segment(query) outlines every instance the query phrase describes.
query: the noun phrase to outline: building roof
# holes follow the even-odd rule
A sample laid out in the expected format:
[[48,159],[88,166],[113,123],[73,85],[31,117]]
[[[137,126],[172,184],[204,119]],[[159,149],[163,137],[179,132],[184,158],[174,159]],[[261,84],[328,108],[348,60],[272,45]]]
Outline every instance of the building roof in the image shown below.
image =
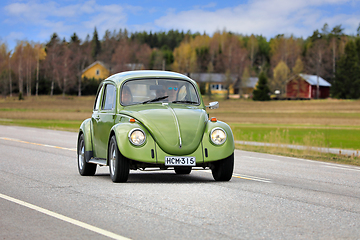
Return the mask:
[[311,85],[317,85],[317,79],[319,79],[319,83],[319,86],[326,87],[331,87],[331,84],[319,76],[319,77],[315,75],[301,74],[299,74],[301,78],[302,78]]
[[242,84],[246,86],[242,86],[244,87],[251,88],[255,88],[256,85],[258,81],[258,78],[256,77],[251,77]]
[[129,71],[139,70],[143,70],[144,69],[144,65],[141,63],[129,63],[124,65],[128,68]]
[[[189,77],[198,82],[211,82],[222,83],[226,81],[226,75],[222,73],[191,73],[190,72]],[[237,77],[235,74],[232,74],[231,77],[231,81],[234,82],[236,81]]]
[[96,61],[94,62],[83,70],[82,72],[85,72],[86,71],[95,65],[98,64],[102,65],[103,67],[109,70],[109,69],[106,64],[100,61]]

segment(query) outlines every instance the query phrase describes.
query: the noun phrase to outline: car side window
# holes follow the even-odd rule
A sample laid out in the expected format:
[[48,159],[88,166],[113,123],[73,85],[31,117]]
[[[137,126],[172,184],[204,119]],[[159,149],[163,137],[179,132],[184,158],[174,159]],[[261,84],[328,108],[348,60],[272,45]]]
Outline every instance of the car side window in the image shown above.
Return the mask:
[[94,111],[97,111],[99,109],[100,101],[100,97],[101,99],[100,95],[101,97],[102,88],[100,88],[97,94],[96,99],[94,106]]
[[111,84],[107,84],[105,87],[103,99],[102,104],[102,110],[111,110],[115,108],[116,100],[115,102],[116,96],[115,86]]

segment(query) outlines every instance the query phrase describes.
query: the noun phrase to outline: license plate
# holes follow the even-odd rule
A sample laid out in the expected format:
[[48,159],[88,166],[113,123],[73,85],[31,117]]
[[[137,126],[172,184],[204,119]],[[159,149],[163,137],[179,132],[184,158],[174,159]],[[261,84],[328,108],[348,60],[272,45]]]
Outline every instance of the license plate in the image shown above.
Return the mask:
[[196,166],[196,158],[194,157],[181,157],[171,156],[173,157],[166,156],[165,159],[165,165],[168,166]]

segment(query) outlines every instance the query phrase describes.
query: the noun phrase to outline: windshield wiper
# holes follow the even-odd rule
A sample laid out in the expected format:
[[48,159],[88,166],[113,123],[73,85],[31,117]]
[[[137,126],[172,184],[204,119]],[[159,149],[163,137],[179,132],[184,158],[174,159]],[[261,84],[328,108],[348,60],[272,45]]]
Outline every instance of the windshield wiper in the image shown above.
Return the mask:
[[172,103],[187,103],[192,104],[196,104],[199,102],[187,101],[172,101]]
[[162,100],[168,98],[168,96],[162,96],[164,97],[159,97],[154,99],[148,100],[147,100],[141,103],[144,104],[154,102]]

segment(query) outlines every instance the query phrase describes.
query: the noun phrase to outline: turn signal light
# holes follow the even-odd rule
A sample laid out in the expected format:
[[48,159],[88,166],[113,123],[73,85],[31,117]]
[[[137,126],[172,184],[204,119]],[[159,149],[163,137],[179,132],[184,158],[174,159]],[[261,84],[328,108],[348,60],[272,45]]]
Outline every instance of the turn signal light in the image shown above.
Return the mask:
[[214,117],[213,117],[209,120],[212,122],[217,122],[217,119]]
[[129,122],[131,123],[135,123],[136,122],[134,118],[130,118]]

